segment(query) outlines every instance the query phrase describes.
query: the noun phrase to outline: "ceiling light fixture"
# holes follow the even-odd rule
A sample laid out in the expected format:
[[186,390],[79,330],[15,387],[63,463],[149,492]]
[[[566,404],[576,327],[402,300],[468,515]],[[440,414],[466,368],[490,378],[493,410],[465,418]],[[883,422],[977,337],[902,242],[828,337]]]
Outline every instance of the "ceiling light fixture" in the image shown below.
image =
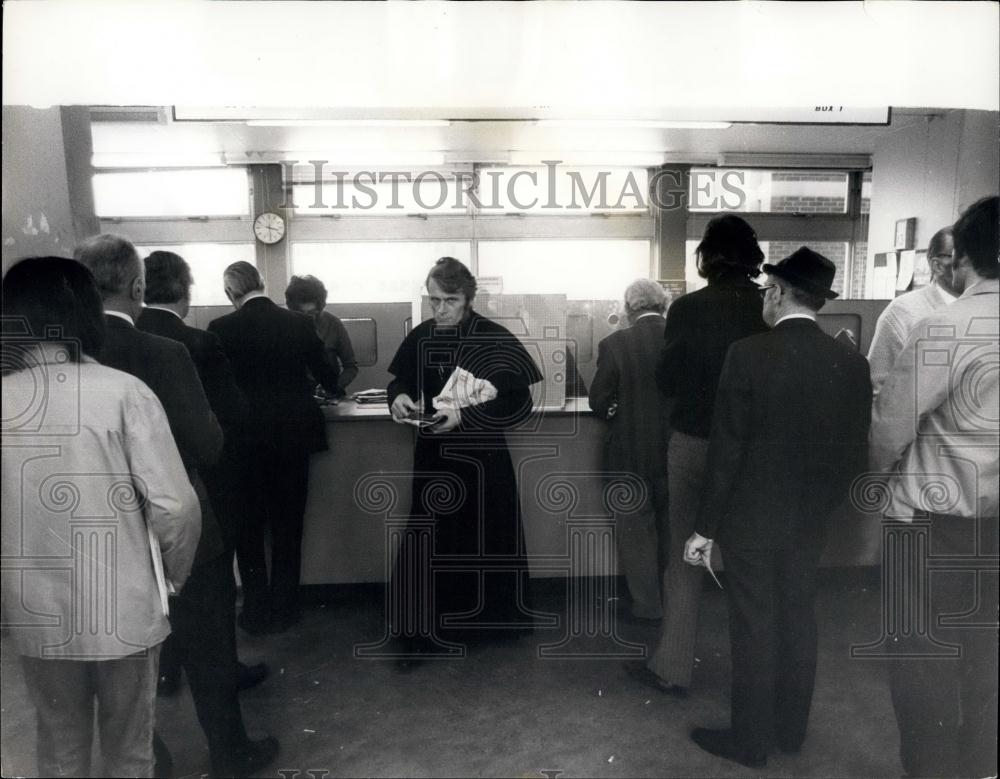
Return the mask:
[[356,128],[391,127],[407,128],[430,127],[447,127],[451,125],[448,120],[428,119],[266,119],[254,119],[245,121],[246,126],[257,127],[333,127]]
[[535,123],[540,127],[604,128],[637,129],[694,129],[717,130],[728,129],[732,126],[732,122],[714,121],[647,120],[603,119],[540,119]]

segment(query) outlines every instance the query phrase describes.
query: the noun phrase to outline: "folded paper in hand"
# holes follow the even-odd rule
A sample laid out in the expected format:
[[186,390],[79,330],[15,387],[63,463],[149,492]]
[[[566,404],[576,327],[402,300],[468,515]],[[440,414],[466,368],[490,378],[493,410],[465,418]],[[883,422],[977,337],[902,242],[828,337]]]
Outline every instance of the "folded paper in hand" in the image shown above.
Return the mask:
[[432,404],[435,409],[446,407],[459,409],[480,404],[492,400],[497,397],[497,389],[489,380],[475,378],[472,373],[464,369],[456,367],[444,386],[440,394],[432,399]]

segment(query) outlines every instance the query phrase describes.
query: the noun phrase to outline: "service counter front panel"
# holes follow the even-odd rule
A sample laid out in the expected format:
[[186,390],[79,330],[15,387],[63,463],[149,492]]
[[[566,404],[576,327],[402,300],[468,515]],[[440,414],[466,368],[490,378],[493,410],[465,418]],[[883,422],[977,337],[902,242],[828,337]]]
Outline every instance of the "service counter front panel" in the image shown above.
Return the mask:
[[[405,523],[409,513],[413,458],[414,428],[393,423],[385,406],[361,407],[350,401],[326,409],[330,450],[313,457],[304,532],[302,584],[386,582],[392,567],[390,535]],[[614,511],[628,508],[638,487],[628,474],[606,474],[602,465],[606,425],[590,413],[585,400],[569,400],[562,411],[539,411],[518,430],[507,437],[518,481],[529,564],[532,577],[612,575],[618,572],[614,550]],[[879,518],[861,514],[845,504],[831,518],[829,540],[823,562],[829,566],[871,565],[877,563],[880,531]]]

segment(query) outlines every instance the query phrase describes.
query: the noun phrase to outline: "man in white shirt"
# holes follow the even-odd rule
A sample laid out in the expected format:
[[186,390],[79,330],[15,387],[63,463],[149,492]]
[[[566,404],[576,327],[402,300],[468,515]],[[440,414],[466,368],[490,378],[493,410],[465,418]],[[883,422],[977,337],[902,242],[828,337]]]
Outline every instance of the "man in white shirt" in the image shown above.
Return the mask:
[[924,287],[906,293],[892,300],[878,318],[868,355],[874,392],[876,396],[891,370],[909,335],[920,320],[955,301],[960,293],[952,287],[951,271],[954,260],[952,229],[948,227],[940,230],[931,238],[927,251],[927,259],[931,272],[931,283]]
[[[915,657],[902,640],[898,640],[899,656],[890,660],[890,688],[899,727],[901,761],[908,776],[997,774],[997,542],[1000,379],[998,235],[998,199],[995,195],[971,206],[955,224],[952,287],[961,295],[954,304],[923,319],[908,339],[878,397],[871,430],[872,467],[889,472],[889,518],[929,525],[929,542],[918,570],[928,571],[946,558],[960,559],[965,570],[935,570],[929,581],[915,583],[929,595],[929,613],[920,615],[937,643],[959,648],[955,657]],[[897,603],[896,594],[887,593],[886,602]]]

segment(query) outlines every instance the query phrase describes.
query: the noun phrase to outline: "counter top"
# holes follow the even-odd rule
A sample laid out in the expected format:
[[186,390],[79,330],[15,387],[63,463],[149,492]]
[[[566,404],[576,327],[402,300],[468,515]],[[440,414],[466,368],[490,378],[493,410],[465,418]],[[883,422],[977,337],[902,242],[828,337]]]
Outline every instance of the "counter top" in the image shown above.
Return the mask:
[[[328,422],[344,422],[374,420],[390,420],[391,416],[386,404],[361,404],[347,398],[336,405],[324,404],[320,406]],[[553,416],[562,416],[578,414],[592,415],[587,398],[569,398],[561,409],[535,409],[533,413],[538,414],[542,413]]]

